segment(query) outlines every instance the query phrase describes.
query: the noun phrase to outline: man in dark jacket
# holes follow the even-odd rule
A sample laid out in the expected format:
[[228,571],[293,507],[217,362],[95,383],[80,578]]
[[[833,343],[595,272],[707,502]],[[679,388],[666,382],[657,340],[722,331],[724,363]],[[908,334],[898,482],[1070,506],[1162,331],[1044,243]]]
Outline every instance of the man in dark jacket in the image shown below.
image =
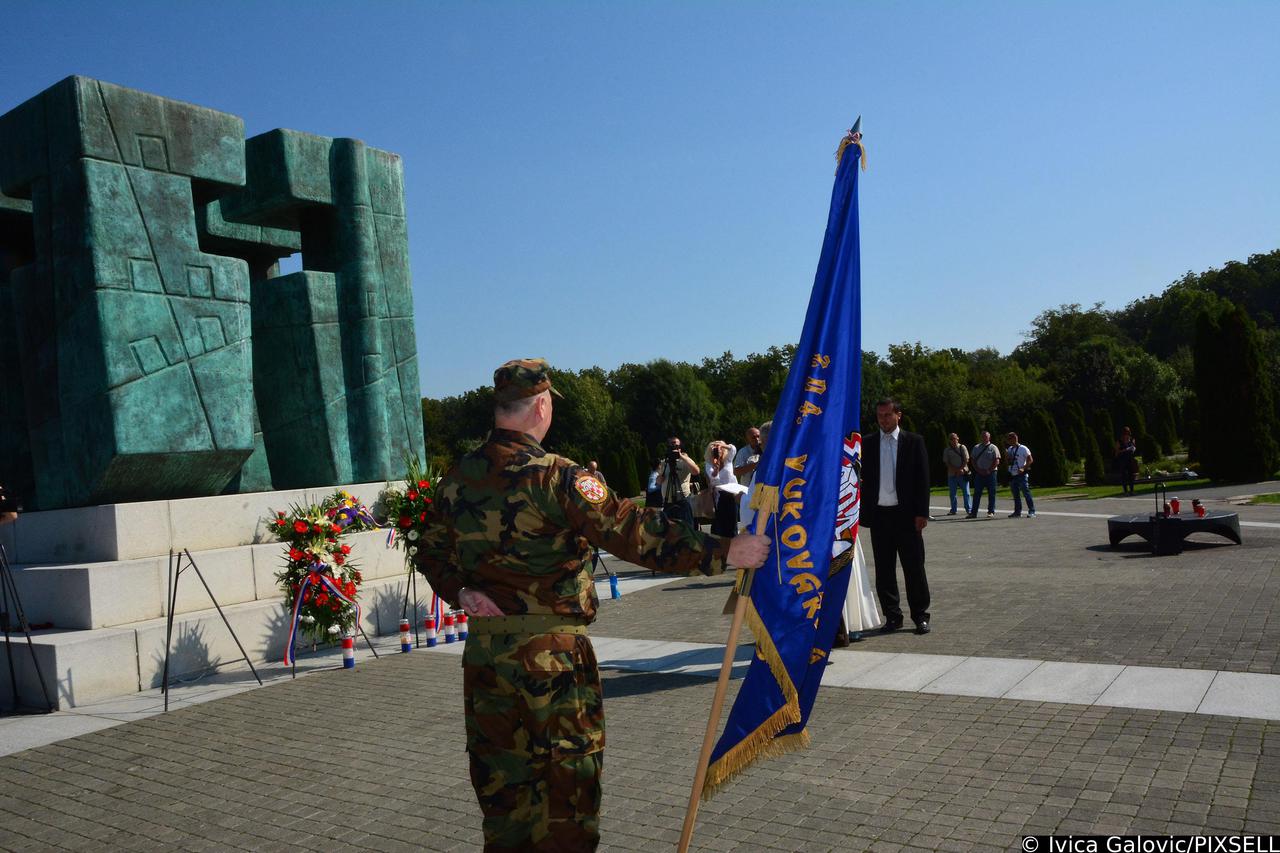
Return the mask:
[[922,532],[929,520],[929,496],[928,461],[925,443],[920,435],[900,429],[901,404],[887,397],[876,404],[876,413],[879,429],[864,439],[861,524],[870,529],[878,595],[886,621],[880,632],[889,634],[903,626],[896,574],[896,561],[901,560],[910,612],[918,634],[928,634],[930,597],[924,566],[925,554]]

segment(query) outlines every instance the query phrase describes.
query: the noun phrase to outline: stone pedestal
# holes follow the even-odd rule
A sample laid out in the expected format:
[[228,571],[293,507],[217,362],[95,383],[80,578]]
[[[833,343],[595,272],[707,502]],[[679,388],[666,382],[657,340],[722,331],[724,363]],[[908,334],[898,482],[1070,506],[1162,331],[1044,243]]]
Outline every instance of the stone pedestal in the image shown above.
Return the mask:
[[[163,668],[167,598],[167,567],[169,550],[188,549],[255,665],[281,665],[289,620],[274,576],[284,565],[283,545],[273,540],[263,520],[295,503],[317,503],[334,488],[111,505],[25,514],[0,532],[30,624],[52,623],[54,627],[32,632],[46,682],[55,682],[60,708],[158,686]],[[241,654],[194,570],[182,574],[176,599],[171,671],[176,678],[198,674],[238,660]],[[376,531],[351,535],[352,556],[365,578],[360,594],[364,629],[370,636],[397,632],[408,577],[403,552],[385,547],[386,532]],[[12,649],[24,701],[38,705],[40,692],[24,637],[17,635]],[[385,484],[373,483],[345,487],[365,503],[372,504]],[[419,579],[420,619],[431,596],[430,586]],[[8,678],[0,679],[0,703],[10,702]]]

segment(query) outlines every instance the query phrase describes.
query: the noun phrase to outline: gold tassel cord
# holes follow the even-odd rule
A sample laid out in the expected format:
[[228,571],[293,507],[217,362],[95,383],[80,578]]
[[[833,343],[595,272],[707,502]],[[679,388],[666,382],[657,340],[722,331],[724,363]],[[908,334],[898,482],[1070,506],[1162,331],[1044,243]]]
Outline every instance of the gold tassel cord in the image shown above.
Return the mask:
[[861,171],[865,172],[867,168],[867,157],[865,144],[860,140],[855,143],[851,134],[847,134],[841,141],[836,152],[837,166],[837,172],[840,163],[847,148],[851,145],[856,144],[859,150],[859,159]]
[[779,533],[776,512],[772,514],[774,539],[773,544],[773,550],[775,554],[775,560],[777,569],[778,581],[780,587],[783,583],[781,568],[781,550],[779,540]]
[[749,507],[761,514],[775,514],[779,504],[779,487],[762,484],[758,484],[750,500]]

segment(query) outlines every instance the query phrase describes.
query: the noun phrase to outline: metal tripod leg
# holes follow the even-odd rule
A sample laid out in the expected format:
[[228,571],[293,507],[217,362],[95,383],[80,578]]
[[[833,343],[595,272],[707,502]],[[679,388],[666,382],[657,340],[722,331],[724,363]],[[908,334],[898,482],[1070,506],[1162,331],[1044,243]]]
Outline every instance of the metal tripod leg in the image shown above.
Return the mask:
[[19,696],[16,678],[16,669],[13,662],[7,618],[11,595],[13,609],[18,621],[18,626],[25,635],[29,651],[45,703],[48,711],[53,713],[55,706],[50,696],[36,652],[21,600],[5,549],[0,544],[0,589],[3,593],[3,602],[5,614],[4,634],[14,700],[14,712],[18,709]]
[[189,550],[183,549],[183,554],[185,554],[190,568],[194,569],[197,575],[227,628],[255,678],[261,687],[263,683],[251,660],[204,578],[200,570],[191,556]]
[[[162,691],[165,697],[165,712],[169,707],[169,677],[172,639],[178,583],[182,572],[187,568],[194,569],[198,577],[240,651],[243,658],[260,686],[264,683],[257,671],[199,568],[186,548],[179,551],[170,551],[169,575],[168,612],[166,627],[166,648],[162,679]],[[183,555],[189,564],[186,568],[182,566]]]

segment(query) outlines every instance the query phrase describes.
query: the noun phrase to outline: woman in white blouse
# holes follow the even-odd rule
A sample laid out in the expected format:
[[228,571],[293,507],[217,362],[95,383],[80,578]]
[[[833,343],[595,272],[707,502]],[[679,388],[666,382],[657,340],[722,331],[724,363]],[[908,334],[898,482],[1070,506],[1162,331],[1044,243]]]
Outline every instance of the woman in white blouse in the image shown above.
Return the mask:
[[[741,490],[734,475],[733,458],[736,451],[733,445],[717,440],[708,445],[705,458],[705,471],[712,490],[714,502],[714,511],[711,534],[723,536],[732,536],[737,533],[738,519],[738,509],[737,492]],[[733,490],[725,490],[725,486],[732,486]]]

